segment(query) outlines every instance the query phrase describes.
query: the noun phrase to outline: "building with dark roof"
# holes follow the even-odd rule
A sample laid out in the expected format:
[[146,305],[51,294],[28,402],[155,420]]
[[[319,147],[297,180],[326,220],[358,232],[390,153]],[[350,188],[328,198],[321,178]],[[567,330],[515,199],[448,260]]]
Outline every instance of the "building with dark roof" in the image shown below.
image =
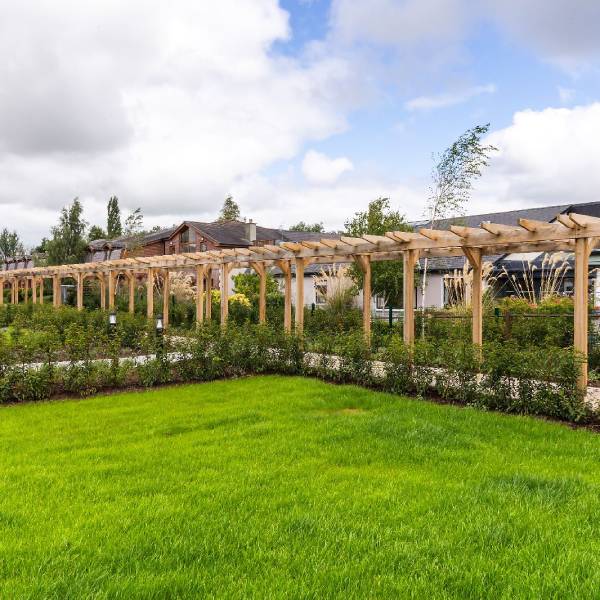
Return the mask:
[[[510,211],[472,215],[440,220],[435,225],[435,229],[449,229],[451,225],[460,225],[477,228],[483,221],[506,225],[516,226],[521,218],[550,222],[555,221],[558,215],[573,212],[600,218],[600,202],[590,202],[588,203],[555,205],[544,207],[536,207]],[[485,261],[493,264],[493,275],[497,277],[496,292],[500,295],[510,295],[514,293],[512,286],[507,280],[506,271],[517,278],[522,275],[524,270],[533,267],[534,286],[539,284],[539,279],[542,275],[542,264],[545,260],[544,253],[524,253],[526,254],[496,255],[485,256]],[[425,306],[444,306],[447,301],[444,277],[463,270],[466,258],[460,257],[436,257],[428,259],[427,287],[425,297]],[[561,280],[561,292],[568,294],[572,288],[572,270],[569,266]],[[600,253],[594,253],[590,258],[590,270],[596,271],[600,262]],[[430,222],[422,220],[410,223],[416,229],[430,226]],[[417,305],[421,306],[420,294],[416,294]],[[422,258],[419,264],[421,270],[425,269]],[[571,257],[568,254],[565,258],[570,265]]]

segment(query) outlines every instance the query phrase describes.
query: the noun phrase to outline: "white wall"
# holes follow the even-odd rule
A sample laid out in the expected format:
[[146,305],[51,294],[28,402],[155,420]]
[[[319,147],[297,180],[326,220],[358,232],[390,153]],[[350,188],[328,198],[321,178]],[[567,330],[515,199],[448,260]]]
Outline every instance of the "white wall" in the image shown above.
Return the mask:
[[[443,275],[439,273],[428,273],[426,281],[427,281],[425,292],[424,307],[427,308],[433,307],[438,308],[442,308],[444,305],[444,286]],[[421,308],[423,305],[420,285],[416,291],[417,301],[416,307]]]

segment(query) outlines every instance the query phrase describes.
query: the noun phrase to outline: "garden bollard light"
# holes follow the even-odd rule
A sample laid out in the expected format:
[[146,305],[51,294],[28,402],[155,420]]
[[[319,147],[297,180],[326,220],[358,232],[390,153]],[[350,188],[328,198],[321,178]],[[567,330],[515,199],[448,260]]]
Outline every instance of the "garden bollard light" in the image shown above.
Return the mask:
[[157,352],[163,353],[164,347],[164,331],[163,318],[162,314],[158,314],[156,318],[156,322],[155,329],[156,327],[157,347]]
[[117,320],[117,316],[115,312],[111,312],[110,314],[109,312],[109,330],[111,337],[114,337],[116,330]]

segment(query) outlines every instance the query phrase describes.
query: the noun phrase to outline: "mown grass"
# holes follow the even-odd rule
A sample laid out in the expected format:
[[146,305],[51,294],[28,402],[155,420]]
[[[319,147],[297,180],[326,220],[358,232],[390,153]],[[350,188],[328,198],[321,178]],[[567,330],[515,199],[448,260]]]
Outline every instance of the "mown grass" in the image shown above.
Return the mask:
[[56,598],[285,597],[293,598],[360,597],[420,597],[435,598],[596,597],[600,588],[600,436],[543,421],[437,405],[347,386],[335,386],[308,379],[268,376],[69,401],[0,408],[1,479],[0,496],[0,598]]

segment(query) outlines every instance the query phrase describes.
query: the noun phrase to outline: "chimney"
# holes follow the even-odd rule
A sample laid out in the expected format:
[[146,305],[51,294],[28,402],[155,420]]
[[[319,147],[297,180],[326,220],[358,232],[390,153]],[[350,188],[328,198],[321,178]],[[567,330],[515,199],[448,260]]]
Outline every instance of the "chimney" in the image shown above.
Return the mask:
[[253,222],[251,218],[248,221],[244,223],[245,233],[245,238],[253,244],[256,240],[256,223]]

